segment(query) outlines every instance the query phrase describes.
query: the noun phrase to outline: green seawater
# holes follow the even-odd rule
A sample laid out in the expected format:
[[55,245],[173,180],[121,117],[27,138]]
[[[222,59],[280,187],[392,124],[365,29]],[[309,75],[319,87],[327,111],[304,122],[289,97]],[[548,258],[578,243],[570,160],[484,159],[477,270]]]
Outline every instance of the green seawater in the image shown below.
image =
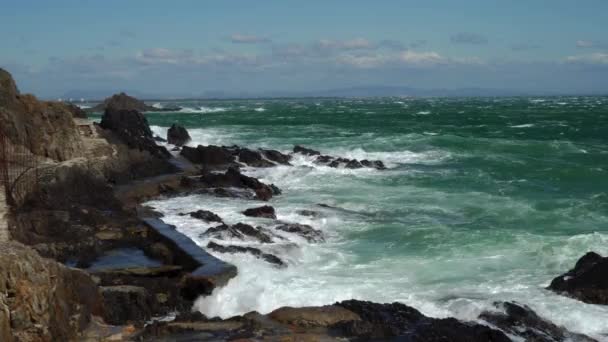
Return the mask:
[[[228,100],[161,103],[186,107],[180,113],[146,113],[155,133],[163,136],[170,125],[176,122],[188,128],[193,138],[191,145],[210,144],[267,147],[289,152],[295,143],[333,155],[385,161],[389,170],[338,170],[318,166],[308,159],[298,156],[292,166],[269,169],[245,169],[246,173],[277,185],[285,192],[271,201],[282,220],[309,224],[327,234],[326,243],[311,244],[296,240],[258,247],[283,257],[289,264],[288,269],[275,269],[252,257],[217,254],[239,266],[239,276],[211,297],[200,300],[197,307],[206,314],[228,316],[254,310],[267,312],[284,305],[321,305],[352,297],[383,302],[401,301],[433,316],[473,319],[496,300],[515,300],[526,304],[557,323],[596,336],[608,332],[608,308],[580,303],[544,289],[554,277],[568,270],[588,250],[608,255],[608,97],[565,97],[523,98],[429,98]],[[176,214],[187,210],[208,209],[218,213],[229,223],[244,222],[270,226],[268,221],[243,217],[238,211],[258,203],[198,196],[150,202],[166,214],[166,219],[203,246],[207,243],[200,235],[207,227]],[[301,209],[318,210],[322,215],[316,219],[297,214]],[[330,204],[334,209],[318,207],[318,203]]]

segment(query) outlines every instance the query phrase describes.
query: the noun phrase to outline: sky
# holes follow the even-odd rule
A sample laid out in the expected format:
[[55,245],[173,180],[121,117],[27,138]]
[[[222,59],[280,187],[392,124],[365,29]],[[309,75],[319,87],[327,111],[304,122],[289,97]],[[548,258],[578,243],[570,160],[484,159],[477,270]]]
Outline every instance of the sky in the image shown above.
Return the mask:
[[564,0],[443,0],[410,1],[274,0],[174,0],[102,0],[0,0],[0,66],[13,74],[21,91],[49,98],[73,95],[92,96],[123,90],[162,97],[182,97],[322,92],[331,89],[386,86],[431,89],[479,88],[538,93],[560,93],[577,94],[608,93],[608,0]]

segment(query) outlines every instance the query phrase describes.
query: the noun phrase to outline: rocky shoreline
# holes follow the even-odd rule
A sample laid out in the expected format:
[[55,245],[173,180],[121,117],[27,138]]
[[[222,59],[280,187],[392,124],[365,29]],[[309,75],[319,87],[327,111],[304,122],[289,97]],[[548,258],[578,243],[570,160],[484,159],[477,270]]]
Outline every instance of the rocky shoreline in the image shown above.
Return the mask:
[[[163,137],[154,137],[142,112],[153,108],[125,94],[117,94],[93,109],[104,113],[100,124],[76,124],[87,115],[72,105],[37,100],[34,96],[20,94],[10,74],[0,68],[0,128],[13,144],[33,140],[30,152],[41,160],[39,186],[19,199],[8,217],[12,241],[0,243],[0,340],[5,341],[150,341],[284,340],[329,341],[333,340],[468,341],[596,341],[589,337],[571,332],[542,318],[523,303],[495,302],[495,310],[483,312],[474,322],[465,322],[452,318],[431,318],[402,303],[380,304],[355,299],[320,307],[280,308],[266,315],[255,312],[226,319],[207,317],[190,309],[197,298],[208,295],[237,275],[237,268],[206,253],[205,249],[220,253],[247,253],[278,268],[290,267],[281,258],[256,248],[234,245],[222,240],[249,239],[268,244],[281,239],[280,234],[292,234],[313,243],[324,243],[322,232],[309,225],[277,221],[275,209],[264,202],[282,194],[280,188],[241,173],[241,167],[265,168],[290,165],[294,154],[309,156],[318,164],[335,168],[368,168],[381,171],[387,168],[381,160],[358,160],[329,155],[297,145],[291,153],[238,146],[185,146],[191,139],[186,129],[177,125],[171,127],[166,140],[176,147],[172,153],[156,142]],[[250,200],[252,204],[242,215],[267,219],[272,225],[256,227],[242,223],[228,225],[215,213],[204,210],[181,213],[214,225],[203,233],[215,240],[202,248],[162,220],[161,214],[140,204],[158,197],[184,196],[189,193]],[[548,289],[588,303],[608,305],[607,259],[589,252],[567,273],[554,279]],[[82,126],[90,127],[83,135]]]

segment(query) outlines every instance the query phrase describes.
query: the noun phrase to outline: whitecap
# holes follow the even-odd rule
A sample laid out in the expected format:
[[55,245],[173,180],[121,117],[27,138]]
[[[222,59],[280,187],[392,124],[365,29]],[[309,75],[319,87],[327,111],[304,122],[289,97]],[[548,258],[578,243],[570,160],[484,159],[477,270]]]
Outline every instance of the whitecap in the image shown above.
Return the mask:
[[209,107],[201,106],[199,107],[193,107],[195,108],[189,107],[184,107],[179,110],[179,112],[184,113],[199,113],[203,114],[210,113],[216,113],[223,112],[227,111],[227,108],[221,107]]
[[513,125],[508,127],[515,128],[528,128],[536,126],[533,124],[522,124],[520,125]]
[[427,115],[431,114],[431,111],[420,111],[415,114],[419,115]]
[[262,112],[266,111],[266,109],[262,107],[258,107],[253,110],[257,112]]

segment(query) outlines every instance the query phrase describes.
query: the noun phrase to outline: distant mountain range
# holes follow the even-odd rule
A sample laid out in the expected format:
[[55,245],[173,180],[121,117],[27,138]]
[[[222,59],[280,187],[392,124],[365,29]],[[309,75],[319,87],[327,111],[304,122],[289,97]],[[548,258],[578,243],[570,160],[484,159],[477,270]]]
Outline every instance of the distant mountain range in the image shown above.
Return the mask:
[[484,96],[488,97],[503,96],[540,96],[563,95],[579,95],[548,91],[544,92],[504,89],[478,88],[436,89],[427,89],[404,86],[363,86],[359,87],[340,88],[314,91],[275,91],[253,92],[208,91],[198,94],[191,94],[179,93],[171,94],[149,93],[132,90],[76,90],[67,92],[59,98],[66,100],[80,101],[80,99],[89,100],[100,100],[119,92],[123,91],[132,96],[142,99],[156,99],[160,100],[183,99],[217,99],[240,98],[267,98],[288,97],[292,98],[303,97],[375,97],[390,96],[413,97],[455,97]]

